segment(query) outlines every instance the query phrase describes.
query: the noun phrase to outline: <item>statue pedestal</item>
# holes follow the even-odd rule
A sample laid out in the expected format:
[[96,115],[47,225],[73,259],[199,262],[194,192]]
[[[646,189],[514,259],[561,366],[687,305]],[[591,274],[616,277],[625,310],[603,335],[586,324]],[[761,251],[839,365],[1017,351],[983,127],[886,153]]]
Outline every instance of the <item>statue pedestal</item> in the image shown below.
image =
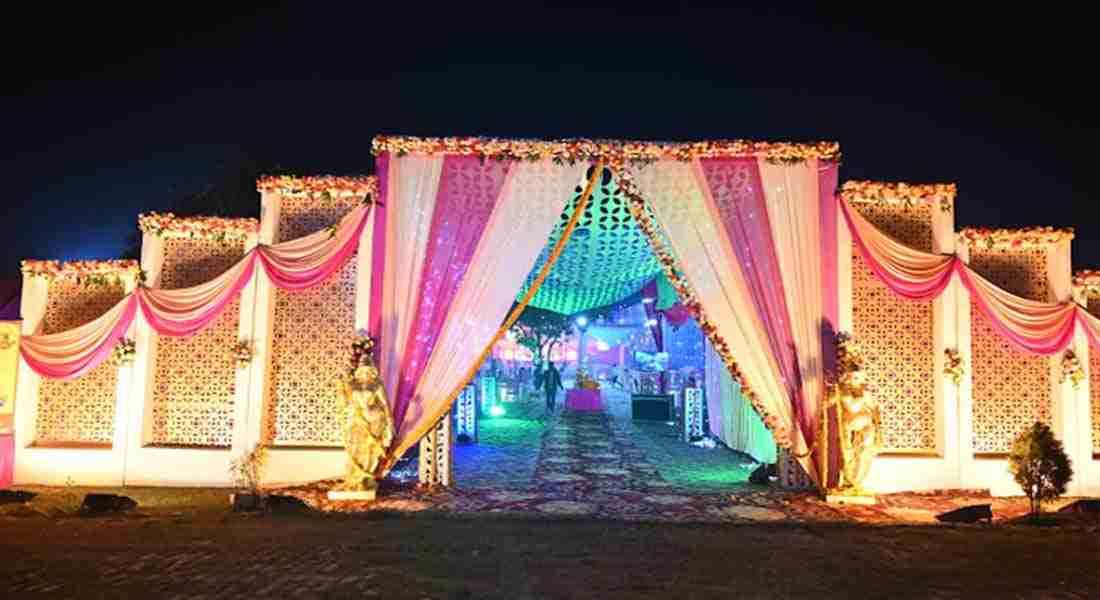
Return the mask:
[[865,494],[860,494],[848,493],[837,491],[826,494],[826,502],[829,504],[868,505],[875,505],[877,502],[875,495]]
[[330,490],[327,495],[329,500],[338,501],[372,501],[376,499],[377,488],[372,488],[358,491],[342,490]]

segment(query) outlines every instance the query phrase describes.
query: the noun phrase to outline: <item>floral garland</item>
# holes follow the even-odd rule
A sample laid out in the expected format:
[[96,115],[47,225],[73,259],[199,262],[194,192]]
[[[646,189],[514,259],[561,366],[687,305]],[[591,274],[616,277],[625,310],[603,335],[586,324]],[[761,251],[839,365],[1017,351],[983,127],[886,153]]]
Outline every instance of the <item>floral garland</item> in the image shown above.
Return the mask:
[[945,350],[945,361],[943,373],[957,386],[961,385],[965,372],[965,362],[958,350],[949,348]]
[[399,156],[410,154],[427,155],[443,154],[479,156],[488,160],[508,160],[535,161],[549,158],[558,163],[575,163],[579,161],[617,160],[621,162],[646,163],[664,159],[688,161],[698,158],[735,158],[762,157],[771,162],[794,164],[810,159],[829,161],[840,161],[840,146],[835,142],[790,143],[741,140],[721,140],[685,143],[574,139],[554,141],[469,137],[421,138],[414,137],[377,135],[372,142],[372,153],[377,156],[388,151]]
[[941,211],[950,213],[956,194],[956,184],[913,184],[858,180],[844,182],[839,193],[842,199],[852,204],[881,204],[915,206],[920,203],[939,204]]
[[258,232],[260,223],[254,218],[227,218],[207,216],[193,217],[179,217],[171,213],[151,212],[140,214],[138,218],[139,228],[142,232],[164,238],[212,239],[218,241],[227,241],[244,240],[251,234]]
[[233,348],[233,355],[237,366],[242,368],[248,366],[251,362],[253,355],[251,344],[245,340],[241,340],[236,343]]
[[1100,271],[1094,270],[1082,270],[1075,274],[1073,280],[1073,286],[1082,291],[1087,295],[1100,295]]
[[47,279],[74,279],[77,283],[90,286],[115,285],[123,285],[122,276],[129,274],[137,276],[140,280],[142,272],[137,261],[129,259],[114,259],[110,260],[83,260],[62,262],[54,260],[23,260],[21,264],[21,272],[30,277],[39,277]]
[[119,367],[132,365],[136,356],[136,344],[132,339],[126,338],[120,338],[113,349],[109,360],[112,365]]
[[1080,384],[1086,377],[1083,367],[1073,350],[1066,350],[1063,355],[1062,362],[1062,373],[1061,382],[1071,381],[1074,389],[1079,388]]
[[990,249],[997,248],[1036,248],[1071,240],[1074,236],[1073,228],[1055,228],[1049,227],[1034,227],[1018,229],[963,228],[957,236],[960,242],[970,246],[983,246]]
[[257,182],[257,190],[262,193],[275,193],[289,197],[309,197],[327,200],[336,197],[376,197],[378,192],[378,180],[376,176],[308,176],[302,177],[282,175],[278,176],[263,176]]
[[352,355],[351,360],[353,369],[358,367],[363,363],[364,359],[373,358],[373,351],[375,344],[374,340],[365,331],[361,330],[352,344]]
[[669,282],[676,291],[681,303],[693,315],[702,331],[708,338],[717,354],[726,366],[733,380],[740,385],[742,394],[748,399],[772,434],[778,446],[788,450],[792,445],[790,433],[781,422],[778,416],[768,411],[741,371],[730,350],[729,345],[719,333],[716,325],[707,318],[690,284],[678,269],[676,258],[663,242],[640,194],[627,170],[620,162],[610,164],[619,178],[619,186],[627,200],[626,204],[632,216],[647,239]]

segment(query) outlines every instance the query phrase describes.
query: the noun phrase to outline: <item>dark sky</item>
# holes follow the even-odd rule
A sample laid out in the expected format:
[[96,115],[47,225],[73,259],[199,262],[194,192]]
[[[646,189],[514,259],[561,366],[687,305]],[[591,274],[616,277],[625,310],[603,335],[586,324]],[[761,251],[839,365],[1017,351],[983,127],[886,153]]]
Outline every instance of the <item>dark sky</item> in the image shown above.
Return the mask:
[[740,137],[774,140],[838,139],[845,157],[840,177],[959,183],[958,225],[1078,225],[1074,266],[1100,266],[1100,223],[1089,225],[1089,200],[1099,192],[1089,154],[1098,131],[1094,33],[1086,13],[1001,8],[989,15],[925,3],[883,3],[882,8],[853,11],[837,7],[707,8],[664,2],[659,9],[627,8],[480,2],[448,3],[447,9],[422,2],[331,4],[313,2],[275,8],[207,10],[199,4],[147,5],[147,9],[60,9],[5,16],[2,163],[7,186],[0,232],[4,241],[3,277],[15,276],[20,258],[108,258],[121,252],[141,210],[167,209],[179,194],[201,189],[212,175],[248,160],[317,174],[370,172],[369,140],[376,133],[529,137],[604,137],[681,140]]

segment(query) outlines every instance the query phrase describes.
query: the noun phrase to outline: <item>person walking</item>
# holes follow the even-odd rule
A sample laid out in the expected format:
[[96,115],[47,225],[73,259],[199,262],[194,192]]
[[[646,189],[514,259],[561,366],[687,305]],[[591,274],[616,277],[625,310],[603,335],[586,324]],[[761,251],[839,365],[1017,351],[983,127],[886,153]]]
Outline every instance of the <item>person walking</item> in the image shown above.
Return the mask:
[[556,395],[559,390],[564,389],[560,373],[553,363],[548,360],[548,367],[542,378],[542,383],[546,397],[546,408],[548,412],[553,412],[556,407]]

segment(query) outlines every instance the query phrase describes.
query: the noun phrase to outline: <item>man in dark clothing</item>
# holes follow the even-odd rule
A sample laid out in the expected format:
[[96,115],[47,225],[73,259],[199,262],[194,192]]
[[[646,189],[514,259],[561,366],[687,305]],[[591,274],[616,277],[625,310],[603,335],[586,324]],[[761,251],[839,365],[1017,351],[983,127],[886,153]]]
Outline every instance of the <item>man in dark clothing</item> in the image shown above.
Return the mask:
[[563,387],[560,373],[552,362],[548,362],[548,368],[543,375],[542,379],[542,383],[546,396],[546,408],[548,412],[553,412],[556,407],[556,395],[559,390],[564,389]]

